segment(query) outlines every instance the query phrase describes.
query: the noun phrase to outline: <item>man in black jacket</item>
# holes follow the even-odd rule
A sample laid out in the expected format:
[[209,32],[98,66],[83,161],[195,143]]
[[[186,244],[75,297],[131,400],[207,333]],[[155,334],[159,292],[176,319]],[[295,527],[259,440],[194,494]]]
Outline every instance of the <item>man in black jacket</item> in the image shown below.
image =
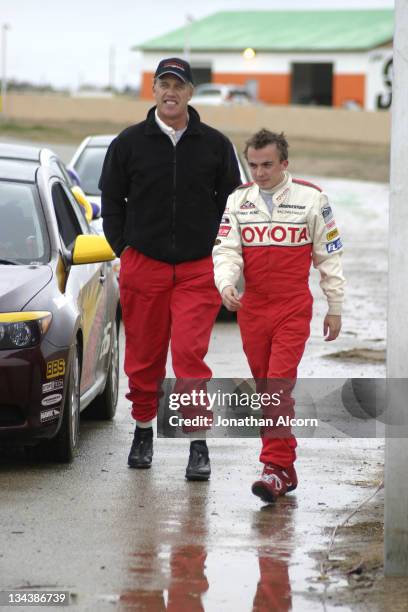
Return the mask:
[[[147,119],[124,130],[111,144],[106,156],[100,181],[104,233],[113,249],[121,259],[120,288],[122,309],[126,340],[125,371],[129,379],[128,399],[132,402],[132,415],[136,422],[135,434],[128,460],[129,467],[150,468],[153,454],[152,422],[157,413],[159,383],[165,376],[165,365],[170,341],[173,367],[177,379],[209,380],[211,371],[204,361],[213,325],[220,306],[220,299],[214,284],[211,253],[228,196],[240,182],[237,160],[231,142],[218,131],[201,122],[198,113],[188,104],[193,92],[191,68],[187,62],[176,57],[160,61],[155,74],[153,88],[156,104],[148,113]],[[191,480],[207,480],[210,475],[210,463],[205,439],[191,442],[186,477]]]

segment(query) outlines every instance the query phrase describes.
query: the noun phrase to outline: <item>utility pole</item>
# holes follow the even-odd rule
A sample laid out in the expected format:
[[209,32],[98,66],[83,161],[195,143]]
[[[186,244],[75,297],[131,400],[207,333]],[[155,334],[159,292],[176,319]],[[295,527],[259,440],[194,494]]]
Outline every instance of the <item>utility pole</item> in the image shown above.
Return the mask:
[[108,76],[110,90],[113,92],[115,88],[115,79],[116,49],[114,45],[111,45],[109,49],[109,78]]
[[191,28],[193,21],[194,23],[194,19],[191,15],[187,14],[185,18],[186,22],[185,30],[184,45],[184,59],[188,62],[190,62],[191,42]]
[[406,281],[408,266],[408,171],[408,106],[406,97],[408,88],[408,0],[395,0],[395,27],[393,48],[394,68],[392,110],[389,234],[388,332],[387,337],[388,421],[386,428],[385,469],[385,524],[384,567],[386,576],[408,576],[408,482],[407,477],[408,455],[408,439],[403,437],[406,433],[408,420],[407,397],[404,383],[408,380],[408,362],[405,355],[408,344],[408,285]]
[[1,92],[1,102],[0,106],[1,114],[3,121],[6,117],[6,106],[7,84],[7,74],[6,70],[7,64],[7,33],[10,28],[9,24],[2,24],[1,31],[1,42],[2,64],[2,69]]

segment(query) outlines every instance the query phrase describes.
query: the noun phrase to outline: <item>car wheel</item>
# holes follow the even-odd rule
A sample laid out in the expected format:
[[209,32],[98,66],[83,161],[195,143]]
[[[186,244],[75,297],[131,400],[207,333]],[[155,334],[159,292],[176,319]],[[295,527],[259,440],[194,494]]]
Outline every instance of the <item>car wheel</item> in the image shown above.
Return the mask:
[[62,422],[59,430],[56,436],[46,443],[48,458],[59,462],[69,463],[74,458],[78,444],[79,434],[80,410],[80,364],[77,344],[75,341],[68,379],[68,383],[64,405]]
[[112,326],[112,332],[110,356],[110,360],[105,387],[103,392],[94,399],[86,411],[87,417],[103,420],[111,420],[115,416],[119,389],[119,343],[118,326],[115,322]]

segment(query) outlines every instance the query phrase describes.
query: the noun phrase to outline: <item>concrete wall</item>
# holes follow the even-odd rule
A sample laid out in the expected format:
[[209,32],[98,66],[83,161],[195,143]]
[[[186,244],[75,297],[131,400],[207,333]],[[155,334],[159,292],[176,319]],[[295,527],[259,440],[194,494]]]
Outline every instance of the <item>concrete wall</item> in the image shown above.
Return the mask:
[[[383,112],[352,111],[322,107],[252,105],[229,107],[203,107],[198,109],[203,120],[224,131],[249,133],[263,127],[277,131],[284,130],[289,138],[296,138],[356,143],[381,144],[388,144],[390,136],[390,113]],[[73,98],[66,96],[9,94],[7,98],[7,114],[10,119],[37,122],[77,121],[82,122],[104,121],[115,124],[130,124],[141,120],[145,117],[147,109],[152,105],[152,101],[142,101],[123,98],[100,99],[96,98]]]

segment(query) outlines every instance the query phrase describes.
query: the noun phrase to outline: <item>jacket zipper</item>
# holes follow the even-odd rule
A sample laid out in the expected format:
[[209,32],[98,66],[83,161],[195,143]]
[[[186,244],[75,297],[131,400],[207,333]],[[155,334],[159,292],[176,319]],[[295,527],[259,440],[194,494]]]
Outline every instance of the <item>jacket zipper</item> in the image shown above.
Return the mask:
[[176,149],[177,145],[174,145],[173,150],[174,148],[173,163],[173,190],[172,213],[172,247],[175,252],[176,247],[175,228],[176,203]]

